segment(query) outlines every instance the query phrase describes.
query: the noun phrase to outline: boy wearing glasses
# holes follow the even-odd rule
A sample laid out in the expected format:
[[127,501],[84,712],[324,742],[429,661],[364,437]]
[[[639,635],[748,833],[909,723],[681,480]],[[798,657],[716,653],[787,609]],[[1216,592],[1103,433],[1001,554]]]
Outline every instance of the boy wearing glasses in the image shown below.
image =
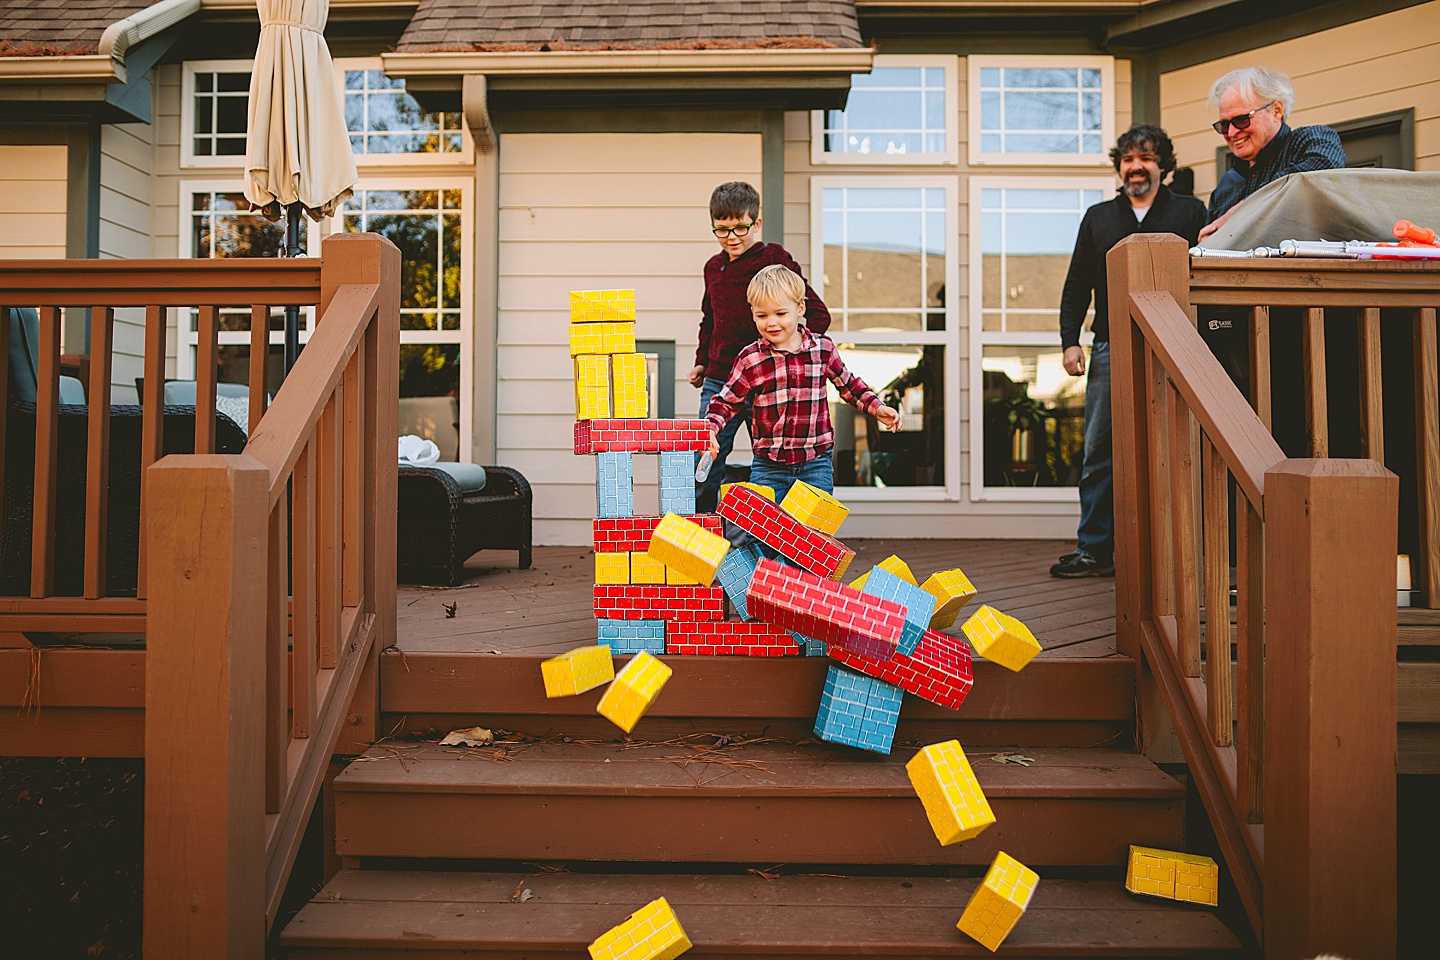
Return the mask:
[[809,331],[804,324],[808,287],[799,274],[778,263],[760,270],[747,285],[747,298],[752,316],[752,329],[760,336],[739,352],[729,376],[709,403],[706,414],[712,432],[711,452],[720,464],[718,436],[750,406],[754,461],[750,481],[773,488],[779,503],[797,479],[827,492],[833,491],[833,428],[828,407],[826,381],[833,383],[842,399],[864,413],[874,416],[884,428],[893,431],[900,427],[900,413],[883,403],[870,387],[846,368],[832,340]]
[[[747,294],[751,280],[766,267],[781,265],[802,279],[803,301],[808,307],[803,318],[811,333],[822,334],[829,328],[830,316],[823,302],[803,278],[798,263],[781,245],[760,241],[760,197],[751,184],[737,181],[720,184],[713,192],[709,204],[713,232],[722,250],[705,264],[701,322],[695,364],[688,377],[690,384],[701,388],[700,416],[705,416],[710,402],[731,375],[738,353],[757,338]],[[704,481],[697,483],[697,512],[715,511],[726,460],[741,422],[750,423],[748,404],[719,431],[716,461]]]

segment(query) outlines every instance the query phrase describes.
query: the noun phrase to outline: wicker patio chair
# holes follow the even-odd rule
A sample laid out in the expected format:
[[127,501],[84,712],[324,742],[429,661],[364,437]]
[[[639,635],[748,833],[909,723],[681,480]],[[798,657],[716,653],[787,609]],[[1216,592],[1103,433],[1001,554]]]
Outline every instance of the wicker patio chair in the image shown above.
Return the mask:
[[527,479],[517,471],[499,466],[485,466],[486,482],[481,490],[466,493],[451,475],[433,466],[400,465],[398,489],[398,578],[401,582],[454,586],[464,579],[464,561],[481,549],[518,550],[520,570],[530,568],[532,556],[532,492]]

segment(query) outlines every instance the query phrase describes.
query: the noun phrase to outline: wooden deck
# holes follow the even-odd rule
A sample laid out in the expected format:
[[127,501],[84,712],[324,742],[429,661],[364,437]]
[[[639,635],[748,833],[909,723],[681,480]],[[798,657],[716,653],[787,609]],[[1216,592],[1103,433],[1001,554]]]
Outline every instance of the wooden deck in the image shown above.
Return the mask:
[[[537,547],[531,570],[515,570],[513,552],[485,551],[472,558],[467,568],[473,574],[464,585],[451,589],[401,586],[398,605],[398,645],[405,654],[479,652],[498,654],[553,655],[594,640],[596,634],[592,603],[593,551],[580,547]],[[1068,540],[905,540],[874,539],[845,541],[857,554],[847,581],[893,553],[902,557],[920,579],[937,570],[961,567],[979,590],[968,611],[985,602],[1026,622],[1044,647],[1043,657],[1095,658],[1115,656],[1115,594],[1113,578],[1062,580],[1048,576],[1048,567],[1073,547]],[[959,634],[959,621],[949,632]],[[446,614],[453,603],[454,617]]]

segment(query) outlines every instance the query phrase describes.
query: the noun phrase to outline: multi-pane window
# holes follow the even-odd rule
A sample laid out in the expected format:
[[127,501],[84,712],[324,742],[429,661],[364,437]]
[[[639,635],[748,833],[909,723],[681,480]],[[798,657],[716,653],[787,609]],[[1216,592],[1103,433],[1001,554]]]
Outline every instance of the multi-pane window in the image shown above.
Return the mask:
[[233,60],[189,61],[184,64],[181,127],[182,164],[187,166],[238,167],[243,165],[245,156],[250,68],[249,61]]
[[872,73],[854,75],[845,109],[814,112],[813,161],[820,163],[954,163],[956,146],[956,59],[952,57],[922,56],[877,56]]
[[844,404],[831,388],[831,413],[836,426],[835,481],[840,487],[946,487],[951,415],[949,362],[955,355],[955,327],[947,309],[947,285],[952,287],[957,269],[952,256],[954,230],[953,199],[947,180],[886,178],[846,181],[816,178],[812,199],[819,212],[814,257],[820,268],[817,286],[833,317],[829,335],[838,343],[845,364],[902,414],[902,430],[892,435]]
[[1104,163],[1113,133],[1113,63],[1107,58],[1021,57],[1009,58],[974,56],[969,58],[970,106],[970,154],[972,162],[1049,164]]
[[[973,179],[971,189],[971,245],[981,254],[971,273],[971,408],[972,488],[977,497],[1004,498],[1006,488],[1026,491],[1007,495],[1046,499],[1070,498],[1078,481],[1083,448],[1085,378],[1072,378],[1063,371],[1059,329],[1059,302],[1081,220],[1087,208],[1108,196],[1109,183],[1095,179]],[[1050,495],[1034,492],[1049,488]]]
[[462,125],[459,112],[428,112],[405,90],[405,80],[388,78],[379,70],[345,70],[345,117],[353,151],[357,156],[395,154],[461,154],[463,145]]

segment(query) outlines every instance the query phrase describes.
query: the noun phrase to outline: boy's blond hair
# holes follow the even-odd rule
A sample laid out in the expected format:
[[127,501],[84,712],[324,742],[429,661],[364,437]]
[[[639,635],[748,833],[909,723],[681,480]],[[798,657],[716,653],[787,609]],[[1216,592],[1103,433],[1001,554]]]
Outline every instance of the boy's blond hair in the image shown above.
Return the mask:
[[784,299],[795,302],[803,308],[805,301],[805,284],[802,278],[782,264],[774,264],[759,271],[750,282],[747,291],[747,299],[752,306],[760,302],[769,303],[777,303]]

